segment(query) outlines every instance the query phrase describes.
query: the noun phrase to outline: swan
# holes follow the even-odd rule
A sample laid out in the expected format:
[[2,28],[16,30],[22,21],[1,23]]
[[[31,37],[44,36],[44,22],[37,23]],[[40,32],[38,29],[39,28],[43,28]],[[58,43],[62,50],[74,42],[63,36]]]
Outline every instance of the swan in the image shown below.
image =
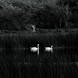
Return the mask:
[[51,47],[45,47],[45,51],[49,52],[53,52],[53,46],[51,44]]
[[37,47],[32,47],[30,48],[31,52],[37,52],[37,55],[39,55],[39,44],[37,44]]

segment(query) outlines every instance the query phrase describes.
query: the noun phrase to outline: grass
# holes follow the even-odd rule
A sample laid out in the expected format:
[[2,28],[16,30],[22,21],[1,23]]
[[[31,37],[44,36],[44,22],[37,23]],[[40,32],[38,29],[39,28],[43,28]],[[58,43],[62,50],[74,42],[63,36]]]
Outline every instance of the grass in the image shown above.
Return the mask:
[[[62,45],[61,46],[65,45],[63,46],[76,46],[75,42],[75,40],[77,44],[77,35],[78,33],[72,30],[73,31],[68,32],[68,29],[66,33],[66,31],[59,30],[61,31],[58,32],[54,30],[53,31],[51,30],[47,31],[49,30],[40,30],[40,32],[32,32],[22,31],[11,33],[2,33],[0,34],[0,38],[1,40],[0,41],[4,43],[8,41],[12,43],[12,42],[22,46],[24,46],[24,43],[28,42],[28,44],[33,44],[34,41],[35,43],[34,44],[40,43],[39,42],[44,44],[45,42],[45,44],[48,43],[52,44],[56,46],[58,45],[58,46]],[[3,45],[1,44],[0,44],[1,46]],[[67,45],[65,44],[68,43]]]

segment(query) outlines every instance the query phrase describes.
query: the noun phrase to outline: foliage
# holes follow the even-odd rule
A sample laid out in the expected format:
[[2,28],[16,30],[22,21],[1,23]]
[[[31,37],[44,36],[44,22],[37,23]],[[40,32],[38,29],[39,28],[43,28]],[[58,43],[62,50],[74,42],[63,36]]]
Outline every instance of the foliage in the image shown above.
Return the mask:
[[70,21],[72,24],[72,21],[70,19],[73,15],[71,12],[70,8],[68,4],[66,5],[60,5],[58,2],[58,5],[54,8],[55,7],[51,7],[48,5],[47,4],[43,5],[40,4],[37,6],[30,4],[32,5],[27,5],[24,3],[17,1],[11,3],[10,4],[6,3],[1,3],[0,6],[1,7],[0,10],[0,29],[2,30],[6,29],[4,30],[26,30],[27,23],[28,24],[34,24],[39,28],[50,28],[48,29],[53,28],[51,29],[56,28],[67,28],[71,27],[69,25]]

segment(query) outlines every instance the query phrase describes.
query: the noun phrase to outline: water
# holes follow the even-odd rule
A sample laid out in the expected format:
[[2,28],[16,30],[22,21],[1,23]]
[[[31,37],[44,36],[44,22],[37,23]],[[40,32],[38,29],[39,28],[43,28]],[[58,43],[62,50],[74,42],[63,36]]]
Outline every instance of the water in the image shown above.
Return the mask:
[[[5,75],[8,78],[70,78],[72,75],[72,78],[78,78],[78,62],[77,64],[78,58],[78,49],[75,47],[54,47],[53,53],[49,53],[45,52],[43,48],[40,48],[40,53],[39,57],[36,53],[31,53],[29,47],[28,49],[22,48],[18,49],[20,48],[13,49],[12,48],[13,52],[12,54],[11,51],[11,49],[10,49],[6,51],[6,49],[1,48],[0,51],[1,55],[0,53],[0,69],[1,67],[0,72],[1,72],[0,77],[3,78],[3,77],[5,78]],[[6,52],[9,51],[10,51],[10,52]]]

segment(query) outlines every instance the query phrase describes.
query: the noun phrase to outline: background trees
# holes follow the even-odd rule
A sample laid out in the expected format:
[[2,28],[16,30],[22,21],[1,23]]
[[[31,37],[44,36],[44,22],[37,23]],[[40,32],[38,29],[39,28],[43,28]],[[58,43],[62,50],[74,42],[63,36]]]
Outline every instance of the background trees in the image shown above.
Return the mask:
[[32,3],[28,5],[25,3],[17,1],[14,1],[10,3],[4,2],[0,2],[0,27],[1,29],[12,30],[10,29],[15,30],[24,30],[26,29],[26,25],[30,24],[34,24],[39,28],[46,28],[50,29],[53,28],[51,29],[58,28],[67,28],[78,27],[77,21],[78,19],[77,20],[78,14],[77,16],[78,10],[77,12],[78,6],[76,1],[68,0],[67,1],[65,0],[56,1],[56,5],[55,7],[51,6],[48,5],[50,4],[46,1],[48,0],[46,0],[44,4],[42,3],[45,1],[41,0],[39,0],[35,3],[37,4],[34,3],[33,5]]

